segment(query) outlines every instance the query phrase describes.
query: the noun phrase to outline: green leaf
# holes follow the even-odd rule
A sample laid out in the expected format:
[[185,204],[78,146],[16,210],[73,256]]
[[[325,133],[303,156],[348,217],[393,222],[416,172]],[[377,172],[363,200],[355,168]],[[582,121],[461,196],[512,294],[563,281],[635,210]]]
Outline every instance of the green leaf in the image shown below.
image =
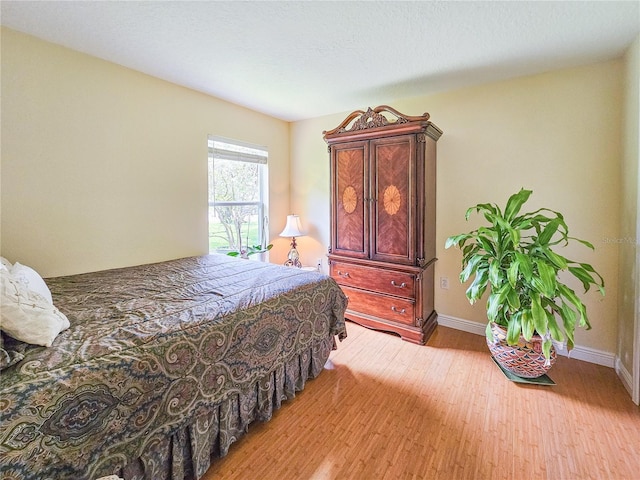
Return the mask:
[[480,234],[477,238],[477,241],[485,251],[493,256],[495,256],[495,249],[493,244],[491,240],[484,236],[480,236]]
[[491,326],[491,322],[488,322],[485,329],[485,334],[487,339],[490,343],[494,343],[493,331],[492,330]]
[[516,288],[520,263],[516,255],[511,262],[507,271],[507,275],[508,281],[512,288]]
[[485,257],[482,255],[475,255],[470,258],[466,264],[465,268],[461,272],[459,277],[461,283],[465,283],[470,276],[474,274],[483,262]]
[[587,317],[586,308],[582,302],[572,289],[563,284],[559,284],[558,289],[561,295],[570,303],[574,306],[580,315],[579,320],[579,325],[588,329],[592,328],[591,327]]
[[511,312],[520,310],[521,304],[520,299],[517,291],[513,289],[509,283],[505,283],[505,288],[507,293],[506,298],[510,308],[509,309]]
[[466,211],[465,216],[465,220],[469,219],[470,215],[474,210],[479,213],[482,211],[483,212],[495,213],[498,211],[498,207],[495,205],[487,203],[483,204],[479,204],[474,207],[471,207]]
[[519,245],[521,236],[519,230],[510,227],[509,232],[510,237],[512,244],[512,248],[517,248]]
[[592,283],[597,284],[593,278],[584,268],[580,267],[575,267],[569,266],[568,269],[576,278],[582,282],[585,292],[585,293],[589,290]]
[[589,242],[578,238],[572,237],[568,237],[568,239],[575,240],[591,249],[591,250],[595,250],[594,246]]
[[484,218],[491,224],[495,226],[499,218],[496,214],[490,213],[486,211],[483,214]]
[[462,252],[464,257],[468,257],[470,254],[474,253],[474,254],[480,250],[480,248],[475,242],[470,244],[466,245],[462,248]]
[[500,310],[501,304],[500,295],[496,293],[491,293],[487,302],[487,318],[491,321],[495,321],[497,317],[499,308]]
[[475,279],[467,290],[466,295],[469,300],[471,304],[480,299],[486,290],[487,286],[488,278],[488,268],[479,268],[476,273]]
[[499,261],[495,259],[491,259],[489,266],[489,278],[490,284],[494,287],[500,286],[503,282],[503,274],[502,274]]
[[489,297],[487,304],[487,315],[490,321],[495,321],[501,309],[503,309],[506,296],[507,296],[509,285],[505,283],[505,286],[492,292]]
[[552,343],[551,339],[547,338],[543,340],[542,349],[543,347],[543,354],[547,360],[549,360],[551,356],[551,351]]
[[557,215],[553,218],[538,213],[544,211],[548,211],[547,209],[543,208],[542,208],[538,210],[529,214],[530,216],[529,218],[531,222],[538,225],[547,223],[551,221],[555,218],[557,218]]
[[471,235],[467,234],[461,234],[457,235],[451,236],[446,240],[445,247],[447,249],[454,245],[461,246],[465,241],[471,237]]
[[546,225],[544,229],[540,234],[538,238],[538,243],[541,245],[547,245],[551,239],[558,229],[558,227],[560,224],[560,219],[554,219]]
[[534,262],[537,268],[538,272],[538,279],[541,286],[541,291],[546,297],[551,298],[555,297],[557,281],[556,278],[556,273],[555,269],[545,262],[535,258]]
[[557,254],[548,248],[542,248],[541,250],[544,256],[551,262],[560,270],[565,270],[567,267],[567,259],[562,256]]
[[521,189],[519,192],[511,196],[508,200],[505,209],[505,213],[504,217],[509,221],[515,217],[520,210],[522,205],[526,202],[532,193],[532,190],[527,190]]
[[547,317],[549,329],[552,338],[557,341],[560,342],[564,341],[564,336],[553,314],[547,311]]
[[531,298],[531,313],[533,322],[536,330],[538,334],[542,335],[546,334],[548,330],[547,321],[547,315],[544,309],[541,304],[540,296],[537,294],[533,294]]
[[584,263],[579,263],[580,266],[588,272],[595,274],[595,275],[599,278],[600,282],[598,286],[603,296],[604,296],[604,285],[605,283],[603,278],[590,264]]
[[534,334],[535,328],[531,313],[531,310],[527,309],[521,311],[521,324],[523,336],[527,341],[531,340]]
[[511,220],[510,223],[513,228],[519,231],[528,231],[531,227],[531,220],[526,213],[525,215],[517,217]]
[[563,301],[561,305],[560,313],[563,323],[567,339],[567,347],[570,351],[574,345],[574,333],[576,322],[576,312],[570,308],[568,304]]
[[528,256],[524,254],[519,252],[514,252],[518,262],[519,270],[523,275],[528,282],[532,281],[533,275],[533,267],[531,261]]
[[513,316],[510,321],[507,328],[507,343],[510,345],[515,345],[518,343],[521,332],[521,325],[519,316]]

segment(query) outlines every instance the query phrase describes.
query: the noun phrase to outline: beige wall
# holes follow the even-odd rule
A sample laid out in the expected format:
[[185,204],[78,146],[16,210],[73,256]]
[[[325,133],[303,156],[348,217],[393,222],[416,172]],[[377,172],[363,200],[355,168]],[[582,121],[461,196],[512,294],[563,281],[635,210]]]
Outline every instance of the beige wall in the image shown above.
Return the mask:
[[[289,124],[194,91],[4,28],[2,32],[2,186],[1,190],[2,256],[36,267],[45,277],[156,261],[207,252],[207,134],[215,134],[268,146],[270,154],[270,212],[273,219],[285,218],[289,210]],[[272,221],[271,234],[274,238],[283,226]]]
[[628,50],[625,56],[625,99],[624,104],[623,157],[621,174],[622,184],[621,218],[619,270],[619,326],[617,355],[626,374],[633,375],[635,379],[635,402],[639,401],[638,385],[640,374],[640,361],[637,357],[640,353],[640,339],[640,273],[640,166],[639,138],[640,120],[640,35]]
[[[574,68],[435,95],[396,101],[389,99],[383,102],[406,114],[415,115],[429,111],[432,121],[445,132],[438,143],[437,224],[436,308],[440,314],[481,323],[485,323],[485,305],[470,306],[465,297],[465,288],[457,280],[462,255],[456,250],[444,250],[444,243],[447,236],[465,231],[475,224],[463,221],[466,208],[484,201],[501,204],[522,186],[535,191],[527,205],[531,209],[548,207],[564,213],[572,235],[591,241],[596,247],[595,252],[579,245],[568,247],[563,253],[568,257],[591,263],[605,277],[608,295],[603,298],[591,291],[585,298],[593,330],[576,332],[576,344],[611,353],[616,351],[618,260],[620,221],[620,175],[623,62],[619,60],[578,68]],[[329,239],[329,162],[321,131],[336,127],[350,111],[338,114],[299,122],[292,124],[291,173],[291,204],[307,223],[312,225],[313,238],[300,240],[300,250],[304,261],[325,255]],[[440,290],[438,279],[442,276],[450,278],[450,290]],[[358,109],[376,105],[359,105]]]
[[[277,238],[288,213],[299,213],[309,234],[298,241],[303,263],[311,265],[325,256],[329,240],[329,160],[321,131],[335,127],[349,112],[288,124],[228,103],[7,29],[2,30],[2,99],[1,254],[11,259],[30,264],[49,276],[127,265],[207,252],[206,173],[206,134],[216,134],[269,146],[270,154],[270,190],[272,261],[281,262],[286,254],[288,240]],[[577,334],[577,344],[606,352],[616,352],[618,272],[620,225],[624,61],[619,60],[401,101],[382,100],[408,115],[429,112],[444,134],[438,144],[438,204],[436,277],[449,277],[450,290],[436,289],[436,308],[441,314],[484,323],[484,305],[469,306],[457,280],[461,253],[443,248],[446,237],[470,228],[462,217],[467,207],[485,201],[501,203],[521,186],[535,190],[529,208],[544,206],[564,212],[572,233],[597,245],[595,253],[576,245],[563,252],[569,256],[592,263],[606,278],[608,295],[604,298],[591,293],[585,297],[594,330]]]

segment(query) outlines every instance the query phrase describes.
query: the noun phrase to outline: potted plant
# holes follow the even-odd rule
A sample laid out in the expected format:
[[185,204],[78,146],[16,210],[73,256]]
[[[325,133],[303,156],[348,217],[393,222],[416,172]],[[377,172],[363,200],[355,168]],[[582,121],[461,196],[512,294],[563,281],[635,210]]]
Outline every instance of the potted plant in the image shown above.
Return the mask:
[[[465,293],[471,304],[481,299],[486,290],[490,287],[487,303],[487,343],[494,357],[504,368],[521,377],[536,377],[545,373],[556,358],[552,340],[566,343],[568,350],[574,347],[574,333],[576,325],[590,329],[586,308],[577,294],[559,276],[559,272],[568,272],[581,282],[586,292],[595,285],[604,296],[604,278],[589,264],[570,260],[554,251],[554,247],[576,241],[592,249],[592,243],[569,236],[568,228],[561,213],[545,208],[521,214],[521,208],[533,191],[522,189],[509,198],[503,211],[495,204],[484,203],[469,208],[464,216],[467,221],[473,211],[482,214],[489,224],[467,233],[452,236],[447,239],[445,248],[456,246],[462,249],[462,270],[459,277],[462,284],[474,277]],[[503,349],[518,346],[524,347],[524,352],[508,352]],[[535,356],[538,365],[528,363]]]
[[247,259],[252,255],[265,252],[270,250],[274,246],[271,244],[265,246],[259,245],[250,246],[246,247],[241,247],[240,251],[231,251],[226,254],[229,256],[239,257]]

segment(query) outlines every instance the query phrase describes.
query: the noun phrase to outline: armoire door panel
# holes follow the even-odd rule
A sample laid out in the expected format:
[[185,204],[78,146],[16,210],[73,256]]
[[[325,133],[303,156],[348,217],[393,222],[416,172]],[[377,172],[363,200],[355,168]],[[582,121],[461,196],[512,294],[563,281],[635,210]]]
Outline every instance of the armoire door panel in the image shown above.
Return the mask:
[[371,142],[372,159],[373,163],[372,172],[374,190],[372,255],[372,259],[409,264],[413,264],[415,260],[415,229],[414,225],[415,209],[415,145],[414,136],[399,136],[399,137],[376,140]]
[[335,201],[334,205],[335,233],[334,252],[357,257],[368,257],[369,239],[367,233],[369,225],[368,185],[366,181],[368,173],[368,144],[363,142],[355,142],[351,144],[340,145],[334,149],[335,188],[334,197]]

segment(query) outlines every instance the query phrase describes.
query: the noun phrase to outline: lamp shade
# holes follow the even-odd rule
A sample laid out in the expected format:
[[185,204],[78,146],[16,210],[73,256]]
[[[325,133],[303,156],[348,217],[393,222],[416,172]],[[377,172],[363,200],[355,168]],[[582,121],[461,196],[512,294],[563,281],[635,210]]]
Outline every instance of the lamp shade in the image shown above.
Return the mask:
[[297,215],[288,215],[286,225],[284,229],[280,234],[280,236],[285,237],[297,237],[305,235],[302,231],[299,216]]

